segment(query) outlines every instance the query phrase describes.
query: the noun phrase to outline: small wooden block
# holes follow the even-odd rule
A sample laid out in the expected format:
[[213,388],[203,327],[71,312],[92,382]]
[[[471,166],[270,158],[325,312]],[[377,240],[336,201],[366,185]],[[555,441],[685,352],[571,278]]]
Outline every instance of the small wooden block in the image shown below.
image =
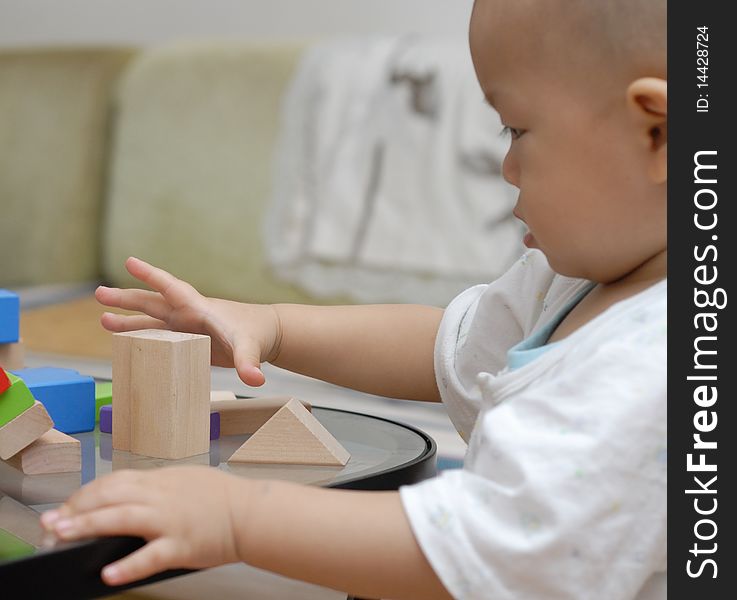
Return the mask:
[[25,354],[25,350],[21,339],[20,341],[13,343],[0,343],[0,366],[7,370],[18,370],[24,368]]
[[209,438],[211,441],[219,439],[220,435],[220,413],[216,412],[210,412],[210,434]]
[[[113,338],[120,340],[128,338],[127,342],[118,343],[115,360],[124,367],[123,373],[113,373],[113,449],[125,449],[125,441],[115,439],[125,435],[120,428],[118,417],[124,420],[124,429],[128,429],[128,444],[130,452],[146,456],[174,460],[209,452],[210,340],[209,336],[153,329],[114,334]],[[128,372],[127,382],[116,386],[116,382]],[[128,359],[122,357],[127,345]]]
[[111,434],[113,430],[112,422],[113,412],[112,405],[108,404],[100,407],[99,416],[99,431],[102,433],[106,433]]
[[350,454],[311,413],[297,399],[291,399],[280,409],[229,458],[228,463],[248,462],[252,463],[344,466],[350,460]]
[[0,365],[0,394],[1,394],[10,388],[11,384],[10,380],[4,369]]
[[11,385],[0,397],[0,427],[5,425],[25,411],[33,406],[35,399],[25,382],[20,378],[9,372],[7,375],[10,381]]
[[[211,412],[220,412],[220,435],[230,435],[253,434],[293,398],[289,396],[280,396],[276,397],[215,400],[211,400],[210,407]],[[311,406],[308,402],[300,400],[306,410],[311,411]]]
[[51,429],[27,447],[6,461],[27,475],[35,475],[55,473],[63,473],[81,471],[81,444],[78,440],[55,429]]
[[53,422],[42,403],[35,401],[33,405],[15,418],[0,428],[0,458],[7,459],[31,444],[53,427]]
[[236,396],[234,392],[230,391],[221,390],[214,390],[210,392],[210,402],[216,401],[229,400],[236,400]]

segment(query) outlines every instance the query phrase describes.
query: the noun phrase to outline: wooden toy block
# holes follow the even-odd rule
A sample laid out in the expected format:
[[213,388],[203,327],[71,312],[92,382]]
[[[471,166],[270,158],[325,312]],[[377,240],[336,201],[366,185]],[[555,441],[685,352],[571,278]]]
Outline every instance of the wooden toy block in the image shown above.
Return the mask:
[[100,407],[99,418],[99,431],[103,433],[107,433],[111,434],[113,430],[112,422],[113,420],[113,408],[111,404]]
[[[210,376],[210,336],[151,329],[114,334],[114,338],[129,338],[129,356],[127,360],[128,383],[118,387],[115,383],[120,374],[113,373],[113,448],[124,449],[116,445],[116,434],[119,414],[128,419],[129,451],[146,456],[175,460],[209,452]],[[118,356],[118,363],[125,367],[126,360]],[[118,352],[124,351],[124,344],[117,347]],[[120,405],[128,405],[119,411]]]
[[83,375],[72,369],[49,367],[38,367],[14,371],[14,374],[22,378],[35,398],[43,404],[53,421],[55,429],[68,434],[95,430],[95,383],[92,377]]
[[350,460],[350,454],[311,413],[297,399],[291,399],[280,409],[229,458],[228,463],[248,462],[253,463],[344,466]]
[[96,419],[99,420],[99,412],[102,406],[112,404],[112,382],[95,382],[95,409]]
[[27,475],[34,475],[72,472],[81,471],[81,444],[78,440],[55,429],[51,429],[30,445],[6,461]]
[[0,365],[0,394],[1,394],[10,388],[11,384],[10,380],[7,374],[4,369]]
[[[220,435],[230,435],[253,434],[293,398],[289,396],[281,396],[277,397],[255,398],[216,400],[210,402],[210,411],[220,413]],[[311,411],[311,406],[308,402],[300,400],[306,410]]]
[[32,406],[0,428],[0,458],[7,459],[31,444],[52,428],[54,424],[42,403],[35,401]]
[[18,295],[8,290],[0,289],[0,342],[1,344],[18,342],[19,338],[20,304]]
[[4,496],[0,494],[0,530],[4,530],[36,548],[42,545],[44,536],[44,532],[39,519],[39,513],[14,499],[9,496]]
[[220,413],[216,412],[210,412],[210,434],[209,438],[211,441],[219,439],[220,435],[220,421],[221,423]]
[[35,399],[25,382],[20,378],[12,373],[6,373],[11,384],[9,388],[0,395],[0,427],[4,426],[26,410],[33,406]]
[[216,401],[227,400],[236,400],[236,396],[234,392],[230,391],[220,390],[214,390],[210,392],[210,402]]
[[25,350],[22,341],[19,341],[15,343],[0,343],[0,365],[7,370],[16,370],[24,368],[25,354]]

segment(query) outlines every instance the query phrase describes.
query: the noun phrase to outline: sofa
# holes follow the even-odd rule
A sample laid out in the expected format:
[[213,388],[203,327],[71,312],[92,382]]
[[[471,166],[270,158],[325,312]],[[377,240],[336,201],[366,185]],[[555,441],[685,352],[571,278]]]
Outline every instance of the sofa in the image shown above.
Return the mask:
[[274,279],[264,259],[261,224],[272,181],[272,157],[279,124],[280,101],[308,41],[262,43],[230,42],[181,42],[154,48],[111,47],[0,49],[0,287],[15,289],[52,284],[72,285],[100,282],[122,287],[133,283],[124,268],[125,257],[136,255],[175,273],[208,295],[253,302],[311,302],[350,301],[344,298],[315,299],[293,286]]

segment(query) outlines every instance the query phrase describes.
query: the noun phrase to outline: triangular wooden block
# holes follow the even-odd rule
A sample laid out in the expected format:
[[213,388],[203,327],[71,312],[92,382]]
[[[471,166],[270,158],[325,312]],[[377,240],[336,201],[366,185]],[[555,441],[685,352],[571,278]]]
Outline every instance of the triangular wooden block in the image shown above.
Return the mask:
[[335,438],[297,399],[291,399],[252,435],[230,458],[227,462],[238,462],[272,464],[294,464],[343,466],[350,460],[350,454]]
[[0,366],[0,394],[1,394],[11,387],[11,382],[2,366]]
[[54,423],[42,403],[35,401],[33,405],[9,422],[0,427],[0,458],[8,459],[34,442],[53,427]]

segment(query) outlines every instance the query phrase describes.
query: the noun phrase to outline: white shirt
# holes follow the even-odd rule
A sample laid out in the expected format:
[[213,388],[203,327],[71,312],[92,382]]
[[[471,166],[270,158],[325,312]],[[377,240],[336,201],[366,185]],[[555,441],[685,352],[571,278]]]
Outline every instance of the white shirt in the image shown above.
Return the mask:
[[526,253],[506,274],[492,284],[476,286],[462,293],[447,307],[436,339],[435,370],[439,389],[453,423],[469,445],[463,469],[446,471],[434,479],[400,489],[402,501],[419,545],[446,588],[456,599],[624,599],[665,598],[666,538],[666,280],[616,304],[528,364],[512,372],[506,369],[506,350],[542,326],[588,282],[555,275],[539,250]]

